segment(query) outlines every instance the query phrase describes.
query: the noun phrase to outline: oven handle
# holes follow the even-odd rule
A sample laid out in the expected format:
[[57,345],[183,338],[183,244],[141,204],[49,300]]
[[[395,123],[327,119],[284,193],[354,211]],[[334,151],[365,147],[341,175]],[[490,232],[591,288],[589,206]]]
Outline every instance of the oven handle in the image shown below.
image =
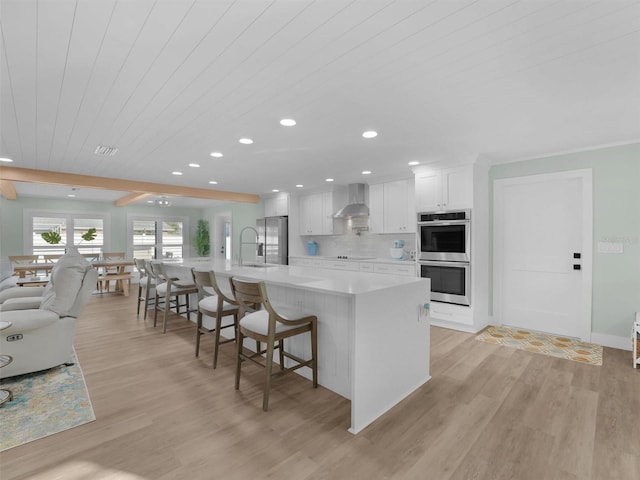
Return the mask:
[[433,225],[438,226],[463,225],[469,224],[470,220],[453,220],[451,221],[432,221],[418,222],[418,226],[429,226]]
[[464,262],[444,261],[419,261],[418,263],[419,265],[434,266],[457,267],[465,268],[469,268],[470,264],[469,262]]

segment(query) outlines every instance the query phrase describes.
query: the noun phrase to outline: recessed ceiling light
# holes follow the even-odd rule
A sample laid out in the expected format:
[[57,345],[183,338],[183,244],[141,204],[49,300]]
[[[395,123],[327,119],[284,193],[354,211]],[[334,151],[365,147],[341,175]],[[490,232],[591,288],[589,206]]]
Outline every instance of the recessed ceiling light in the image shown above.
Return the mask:
[[367,139],[376,137],[379,134],[375,131],[366,131],[364,132],[363,132],[362,136]]
[[294,126],[296,125],[296,121],[293,119],[286,118],[280,120],[280,124],[284,126]]
[[74,194],[69,194],[68,193],[67,197],[73,198],[77,196]]
[[240,140],[239,138],[239,143],[246,144],[246,145],[254,143],[253,142],[253,140],[249,138],[241,138]]
[[408,162],[409,167],[410,166],[414,166],[419,164],[419,162],[417,161],[412,161]]
[[296,188],[302,188],[305,186],[302,184],[298,184],[297,183]]
[[183,175],[183,173],[179,171],[173,171],[172,173],[173,175],[177,175],[178,176]]
[[211,151],[210,156],[218,158],[223,157],[223,154],[219,152],[212,152]]
[[218,182],[213,180],[211,181],[210,181],[207,183],[214,185],[218,184]]
[[364,175],[368,175],[372,173],[371,171],[367,170],[360,172]]
[[281,191],[278,189],[272,189],[272,192],[277,193]]
[[332,178],[328,178],[324,180],[327,182],[332,182],[335,180]]
[[195,168],[199,168],[200,166],[200,164],[195,163],[191,163],[187,165],[190,167]]
[[154,200],[148,200],[147,203],[152,204],[154,203]]
[[0,162],[11,163],[13,162],[13,160],[9,158],[0,158]]

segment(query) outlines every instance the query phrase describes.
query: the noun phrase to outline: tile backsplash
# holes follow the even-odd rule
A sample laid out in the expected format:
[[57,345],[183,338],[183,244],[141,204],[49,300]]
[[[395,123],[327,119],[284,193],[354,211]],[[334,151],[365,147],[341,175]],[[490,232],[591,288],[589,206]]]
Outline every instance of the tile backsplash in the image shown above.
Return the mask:
[[306,243],[312,240],[318,244],[318,256],[340,256],[338,255],[384,258],[391,258],[389,249],[393,246],[395,240],[405,240],[405,258],[409,260],[410,252],[416,250],[416,234],[371,234],[367,232],[361,232],[360,235],[353,233],[341,235],[298,236],[299,243],[294,240],[290,246],[290,250],[289,254],[292,256],[307,256]]

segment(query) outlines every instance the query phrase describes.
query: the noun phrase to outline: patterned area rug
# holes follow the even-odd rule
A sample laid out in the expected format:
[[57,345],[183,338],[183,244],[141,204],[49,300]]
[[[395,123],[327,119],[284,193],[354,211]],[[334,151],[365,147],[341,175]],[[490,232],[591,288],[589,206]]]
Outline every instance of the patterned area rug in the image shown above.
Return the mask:
[[491,326],[479,333],[475,338],[484,342],[503,345],[531,352],[543,354],[598,366],[602,365],[603,350],[601,346],[580,341],[580,340],[506,327]]
[[0,451],[4,450],[93,421],[95,417],[80,365],[76,361],[74,365],[57,367],[41,372],[22,375],[1,380],[0,388],[12,390],[14,399],[0,407]]

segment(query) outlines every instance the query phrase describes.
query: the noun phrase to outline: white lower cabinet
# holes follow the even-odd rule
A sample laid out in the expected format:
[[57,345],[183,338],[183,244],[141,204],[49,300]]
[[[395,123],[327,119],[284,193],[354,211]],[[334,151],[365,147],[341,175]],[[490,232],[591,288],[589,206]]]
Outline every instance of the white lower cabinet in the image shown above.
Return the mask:
[[337,261],[333,260],[324,260],[323,264],[323,268],[331,269],[336,270],[341,270],[358,271],[359,267],[357,262],[342,261],[338,260]]
[[399,265],[380,263],[382,264],[374,264],[374,273],[388,274],[410,276],[415,276],[415,264],[412,263]]
[[473,310],[470,307],[431,301],[430,308],[431,323],[436,326],[453,327],[465,331],[476,331],[472,328],[474,324]]
[[299,266],[321,268],[336,270],[354,271],[367,272],[379,274],[387,274],[409,276],[415,276],[416,272],[416,268],[414,262],[405,262],[398,264],[367,262],[344,260],[337,260],[317,258],[297,257],[289,257],[289,266]]
[[359,271],[364,272],[373,272],[374,270],[374,265],[373,263],[365,262],[360,262],[359,265]]
[[299,266],[310,267],[323,268],[323,263],[324,263],[322,259],[293,257],[289,257],[289,266]]

